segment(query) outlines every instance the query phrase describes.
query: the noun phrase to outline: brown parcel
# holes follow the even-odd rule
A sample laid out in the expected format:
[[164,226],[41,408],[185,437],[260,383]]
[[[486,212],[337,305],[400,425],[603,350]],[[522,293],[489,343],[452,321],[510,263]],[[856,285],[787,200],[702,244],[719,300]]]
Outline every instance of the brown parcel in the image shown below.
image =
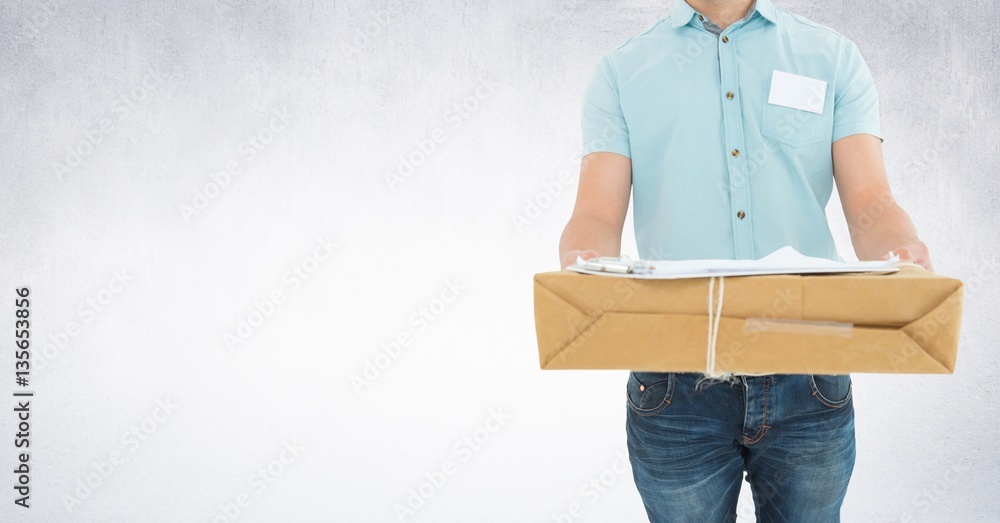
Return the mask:
[[[954,372],[961,319],[963,284],[958,280],[938,275],[914,266],[905,266],[893,274],[870,274],[777,275],[725,277],[723,303],[717,334],[715,369],[719,372],[792,374],[797,373],[839,374],[852,372],[945,374]],[[583,274],[565,271],[536,274],[534,278],[535,319],[541,369],[612,369],[671,372],[705,372],[708,355],[708,301],[709,279],[649,280]],[[718,301],[720,281],[716,278],[713,294]]]

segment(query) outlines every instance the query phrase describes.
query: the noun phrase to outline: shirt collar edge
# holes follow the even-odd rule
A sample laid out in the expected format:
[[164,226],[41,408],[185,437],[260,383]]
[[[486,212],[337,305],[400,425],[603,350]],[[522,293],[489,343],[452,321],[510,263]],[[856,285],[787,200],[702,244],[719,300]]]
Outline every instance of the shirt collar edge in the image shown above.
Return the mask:
[[[671,23],[675,29],[688,24],[697,12],[684,0],[675,0],[674,6],[670,13]],[[776,9],[771,0],[756,0],[755,11],[759,12],[764,18],[773,23],[777,23],[777,16]]]

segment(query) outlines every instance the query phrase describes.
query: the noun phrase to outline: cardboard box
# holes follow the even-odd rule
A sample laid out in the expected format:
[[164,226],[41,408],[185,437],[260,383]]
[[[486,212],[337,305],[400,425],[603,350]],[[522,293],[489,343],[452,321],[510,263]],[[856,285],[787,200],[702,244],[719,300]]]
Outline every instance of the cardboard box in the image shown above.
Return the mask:
[[[715,369],[719,372],[796,374],[800,373],[843,374],[852,372],[949,374],[954,372],[961,321],[963,282],[908,265],[897,272],[889,274],[766,275],[717,278],[712,283],[714,301],[722,291],[722,306],[715,338]],[[566,270],[537,274],[534,278],[535,319],[541,369],[614,369],[671,372],[704,372],[711,356],[708,304],[710,279],[648,280],[582,274]]]

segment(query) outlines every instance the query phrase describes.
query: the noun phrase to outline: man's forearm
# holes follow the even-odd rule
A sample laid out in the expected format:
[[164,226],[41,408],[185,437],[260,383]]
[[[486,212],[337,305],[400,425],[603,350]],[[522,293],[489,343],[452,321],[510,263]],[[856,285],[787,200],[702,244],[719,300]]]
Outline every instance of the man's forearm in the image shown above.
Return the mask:
[[880,202],[857,217],[851,230],[852,243],[859,260],[877,260],[890,251],[919,241],[915,227],[908,215],[895,201],[891,200],[887,202]]
[[562,234],[560,242],[560,259],[564,268],[567,264],[565,257],[568,252],[580,250],[594,250],[601,256],[620,256],[621,246],[621,228],[600,219],[591,217],[574,217],[568,223]]

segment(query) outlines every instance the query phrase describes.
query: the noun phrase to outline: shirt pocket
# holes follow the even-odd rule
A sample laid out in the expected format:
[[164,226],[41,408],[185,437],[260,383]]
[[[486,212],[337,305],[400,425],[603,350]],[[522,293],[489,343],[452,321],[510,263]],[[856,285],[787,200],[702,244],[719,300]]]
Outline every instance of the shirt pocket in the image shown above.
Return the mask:
[[833,98],[831,94],[832,89],[828,86],[824,101],[823,114],[771,104],[767,102],[769,96],[771,79],[764,80],[763,97],[763,106],[761,118],[761,135],[767,138],[794,148],[804,147],[821,143],[832,138],[832,126]]

